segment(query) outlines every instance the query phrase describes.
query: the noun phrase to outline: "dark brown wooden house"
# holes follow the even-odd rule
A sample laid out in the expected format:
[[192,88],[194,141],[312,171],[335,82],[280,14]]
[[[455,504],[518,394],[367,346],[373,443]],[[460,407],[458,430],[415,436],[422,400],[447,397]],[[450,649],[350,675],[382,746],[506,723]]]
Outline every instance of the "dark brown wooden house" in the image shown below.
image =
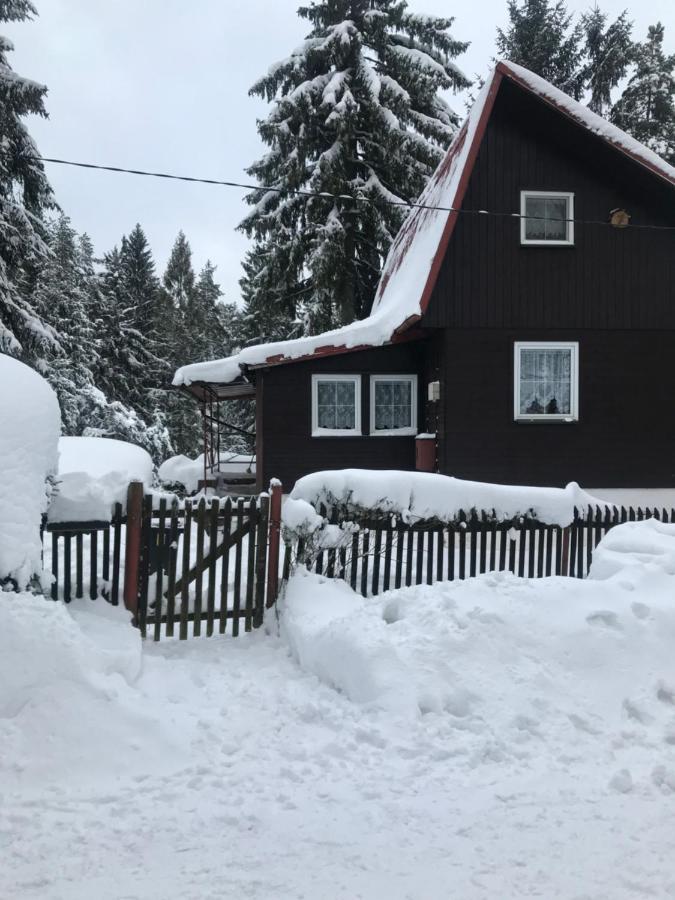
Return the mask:
[[230,359],[184,367],[174,379],[200,401],[207,416],[207,464],[217,469],[217,408],[231,398],[251,397],[256,402],[258,486],[280,477],[288,490],[299,476],[322,468],[429,468],[459,477],[493,482],[561,485],[573,480],[592,487],[675,488],[675,169],[643,146],[533,74],[510,63],[499,63],[458,135],[391,248],[370,318],[325,335],[248,349]]

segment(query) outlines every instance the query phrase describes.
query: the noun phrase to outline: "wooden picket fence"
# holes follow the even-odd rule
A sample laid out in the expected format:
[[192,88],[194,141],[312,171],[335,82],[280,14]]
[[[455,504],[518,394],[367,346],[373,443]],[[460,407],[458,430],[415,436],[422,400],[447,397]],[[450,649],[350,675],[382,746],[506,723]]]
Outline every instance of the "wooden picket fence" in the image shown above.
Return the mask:
[[265,609],[273,605],[278,594],[281,493],[281,484],[274,484],[269,495],[252,498],[184,500],[144,496],[141,482],[133,482],[129,488],[125,515],[119,503],[110,522],[47,523],[44,530],[44,558],[52,574],[51,597],[69,602],[75,598],[103,598],[115,605],[123,601],[143,637],[184,639],[229,632],[234,636],[262,625]]
[[[422,520],[408,523],[372,514],[344,521],[346,541],[335,548],[314,552],[303,541],[286,545],[282,571],[280,565],[281,484],[275,483],[268,497],[182,501],[144,496],[141,483],[130,484],[126,514],[118,503],[110,522],[48,523],[44,530],[45,563],[52,573],[51,597],[69,602],[74,598],[101,596],[114,605],[124,602],[143,637],[180,639],[253,630],[262,624],[265,612],[278,598],[280,577],[287,580],[295,560],[319,574],[344,580],[365,597],[395,588],[468,578],[491,571],[509,571],[521,577],[540,578],[555,575],[585,578],[590,568],[594,550],[606,532],[620,523],[652,518],[675,523],[675,509],[591,508],[577,512],[569,528],[543,524],[530,517],[502,523],[487,512],[460,513],[452,524]],[[320,508],[327,523],[341,524],[338,511]]]
[[126,521],[121,504],[115,504],[111,521],[46,523],[43,530],[43,541],[49,569],[52,575],[51,596],[54,600],[61,599],[66,602],[86,596],[94,599],[101,595],[113,605],[118,605],[121,594],[120,576],[123,569],[124,548],[123,531]]
[[[521,577],[540,578],[555,575],[583,578],[587,576],[595,549],[606,532],[620,523],[654,517],[665,522],[675,522],[675,510],[613,507],[576,510],[574,520],[568,528],[543,524],[532,518],[522,518],[509,522],[499,522],[488,512],[459,513],[456,521],[450,524],[422,520],[411,523],[373,517],[349,518],[352,539],[338,548],[309,553],[302,541],[287,549],[285,569],[290,570],[291,561],[295,558],[317,573],[347,581],[354,590],[365,596],[376,595],[391,588],[463,579],[493,571],[509,571]],[[340,514],[322,507],[319,511],[330,524],[340,524]]]

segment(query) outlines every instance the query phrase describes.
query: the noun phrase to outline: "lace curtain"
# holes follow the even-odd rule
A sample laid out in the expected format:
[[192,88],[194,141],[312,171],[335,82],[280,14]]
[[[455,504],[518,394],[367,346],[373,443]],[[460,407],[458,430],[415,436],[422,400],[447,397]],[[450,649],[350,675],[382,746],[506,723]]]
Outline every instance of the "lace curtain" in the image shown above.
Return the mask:
[[341,429],[347,430],[355,428],[356,416],[356,384],[352,381],[319,381],[317,388],[318,412],[318,428]]
[[411,424],[412,400],[412,386],[409,380],[400,381],[376,381],[374,393],[375,405],[375,430],[393,430],[401,428],[409,428]]
[[526,240],[544,240],[563,241],[567,240],[568,228],[568,203],[567,198],[527,197],[525,201],[526,216],[534,218],[526,218]]
[[525,415],[571,415],[571,383],[572,355],[570,349],[521,349],[520,354],[520,414]]

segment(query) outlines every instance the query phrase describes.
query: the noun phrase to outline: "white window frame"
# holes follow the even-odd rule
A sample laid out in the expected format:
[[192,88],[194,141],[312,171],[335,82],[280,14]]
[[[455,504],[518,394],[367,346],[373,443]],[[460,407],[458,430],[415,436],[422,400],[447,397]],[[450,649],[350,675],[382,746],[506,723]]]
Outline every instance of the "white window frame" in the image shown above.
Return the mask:
[[[414,374],[378,374],[370,376],[370,435],[376,437],[409,436],[417,434],[418,391],[418,376]],[[375,387],[377,382],[391,382],[393,381],[408,381],[411,385],[411,423],[409,427],[383,430],[375,428]]]
[[[516,341],[514,345],[514,420],[520,422],[536,422],[549,423],[553,422],[572,423],[577,422],[579,417],[579,342],[553,341]],[[571,351],[570,383],[570,402],[571,410],[569,414],[520,414],[520,372],[521,368],[520,353],[522,349],[537,350],[554,350],[559,349]]]
[[[361,436],[361,376],[357,374],[312,374],[312,437],[348,437]],[[327,382],[346,381],[353,382],[355,386],[355,424],[353,428],[345,429],[338,429],[320,428],[318,424],[318,384],[322,381]]]
[[[566,192],[523,190],[521,194],[521,230],[520,234],[521,245],[528,246],[574,246],[574,192]],[[567,202],[567,240],[528,239],[526,235],[527,216],[526,211],[526,199],[533,198],[565,198]]]

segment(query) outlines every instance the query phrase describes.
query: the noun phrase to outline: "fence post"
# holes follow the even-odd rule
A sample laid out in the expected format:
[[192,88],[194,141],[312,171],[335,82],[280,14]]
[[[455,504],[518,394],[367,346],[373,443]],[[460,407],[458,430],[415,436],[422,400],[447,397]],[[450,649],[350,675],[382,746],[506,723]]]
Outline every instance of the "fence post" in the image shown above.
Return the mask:
[[566,576],[569,574],[569,555],[570,533],[570,525],[562,529],[562,541],[561,564],[561,575]]
[[127,495],[127,514],[125,556],[124,599],[125,608],[133,614],[135,625],[138,613],[138,598],[140,567],[143,501],[144,487],[142,481],[132,481],[129,485]]
[[266,604],[269,609],[276,601],[278,596],[279,580],[280,541],[281,523],[282,483],[277,479],[272,479],[270,483],[269,534],[268,568],[267,577],[267,599]]

